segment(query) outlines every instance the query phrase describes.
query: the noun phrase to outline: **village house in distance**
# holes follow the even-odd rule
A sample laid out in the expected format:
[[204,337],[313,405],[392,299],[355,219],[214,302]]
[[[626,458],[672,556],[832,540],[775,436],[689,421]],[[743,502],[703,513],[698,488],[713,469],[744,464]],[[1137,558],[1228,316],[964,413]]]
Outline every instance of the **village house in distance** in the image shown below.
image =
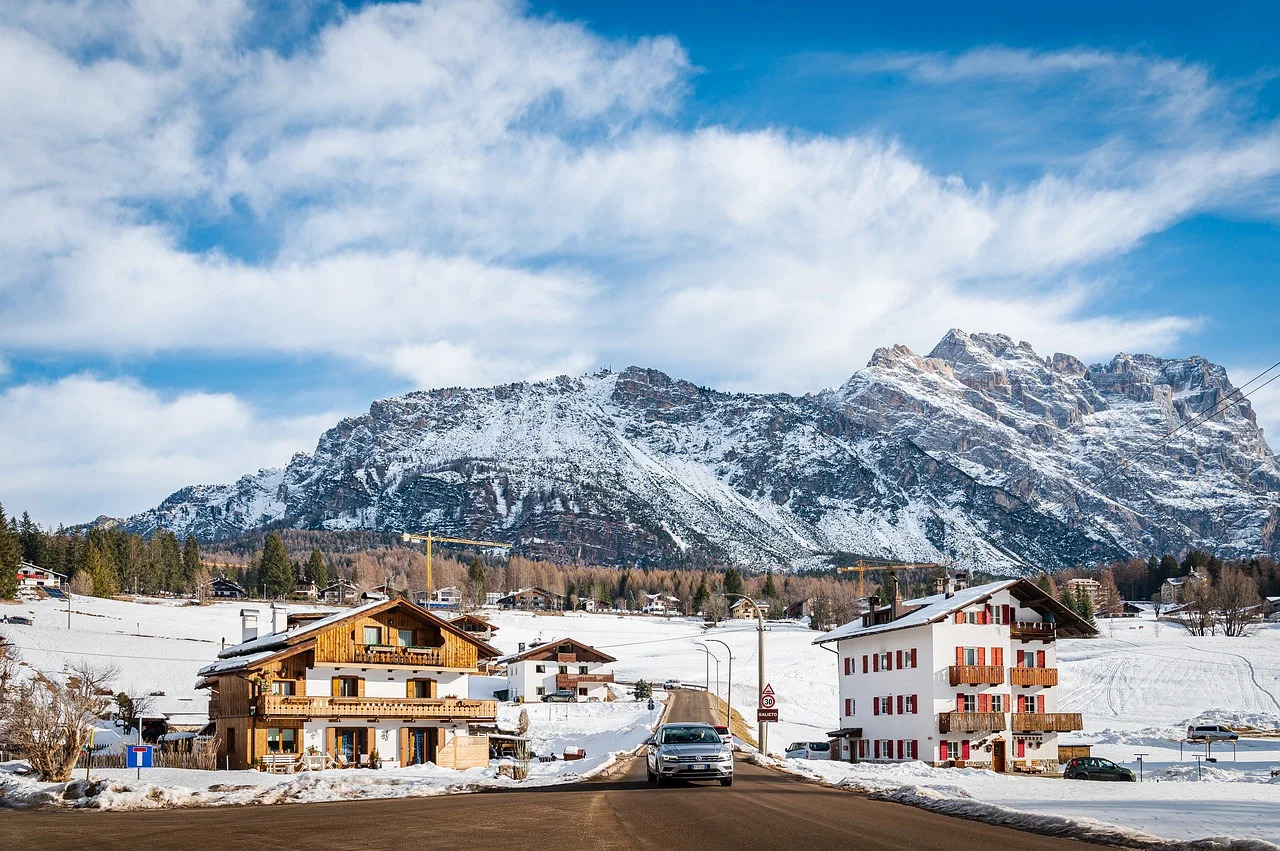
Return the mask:
[[474,635],[403,599],[372,602],[340,613],[287,613],[283,607],[272,606],[268,634],[258,635],[257,609],[242,610],[243,642],[220,652],[218,661],[201,669],[199,687],[210,688],[209,715],[220,743],[219,763],[236,770],[288,761],[314,760],[318,767],[367,765],[375,753],[380,764],[389,767],[433,762],[444,767],[465,768],[488,764],[488,736],[470,734],[471,724],[491,725],[496,721],[497,701],[468,699],[471,676],[479,673],[480,662],[497,657],[499,652]]
[[882,606],[873,596],[871,608],[862,618],[818,637],[815,644],[836,646],[841,728],[828,734],[838,742],[837,759],[892,761],[919,759],[936,766],[978,766],[998,771],[1057,767],[1057,733],[1083,729],[1081,714],[1060,712],[1057,697],[1056,638],[1096,635],[1095,628],[1027,579],[1003,580],[968,588],[963,575],[939,580],[935,595]]
[[609,684],[614,683],[614,674],[603,672],[604,666],[616,662],[616,658],[576,640],[565,638],[534,645],[527,648],[521,644],[517,653],[496,660],[507,665],[507,700],[521,702],[535,702],[556,691],[573,691],[577,701],[608,700]]

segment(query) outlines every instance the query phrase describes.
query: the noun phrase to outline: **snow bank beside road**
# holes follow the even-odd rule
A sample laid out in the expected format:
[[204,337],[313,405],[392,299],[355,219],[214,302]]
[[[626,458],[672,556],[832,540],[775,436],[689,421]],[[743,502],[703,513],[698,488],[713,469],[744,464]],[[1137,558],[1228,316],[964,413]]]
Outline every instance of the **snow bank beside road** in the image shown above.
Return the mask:
[[1224,770],[1216,775],[1232,779],[1195,781],[1194,773],[1177,779],[1194,782],[1115,783],[1068,781],[1053,777],[1010,776],[979,769],[936,769],[919,762],[884,764],[853,764],[821,760],[774,760],[753,756],[752,761],[820,782],[869,794],[874,797],[995,824],[1098,842],[1156,848],[1193,846],[1238,851],[1280,850],[1280,788],[1280,784],[1242,782]]
[[[561,754],[567,746],[583,747],[587,757],[578,761],[530,762],[530,775],[523,781],[497,775],[494,765],[460,771],[427,765],[381,770],[329,770],[286,775],[247,771],[208,771],[177,769],[143,769],[141,781],[133,769],[93,769],[91,783],[76,779],[68,783],[39,783],[28,772],[25,762],[0,763],[0,807],[56,806],[106,810],[129,810],[183,807],[315,802],[359,799],[420,797],[504,788],[524,788],[576,782],[601,774],[646,739],[661,713],[660,705],[650,712],[646,702],[619,701],[593,704],[538,704],[526,706],[531,720],[528,736],[535,755]],[[521,707],[503,706],[502,723],[513,726]]]

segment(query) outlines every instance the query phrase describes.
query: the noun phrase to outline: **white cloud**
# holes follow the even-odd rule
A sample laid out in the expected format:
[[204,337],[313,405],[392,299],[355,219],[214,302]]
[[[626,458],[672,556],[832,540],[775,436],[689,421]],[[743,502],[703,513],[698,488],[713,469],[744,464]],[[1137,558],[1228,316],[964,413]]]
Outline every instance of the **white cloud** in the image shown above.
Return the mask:
[[[737,388],[804,391],[840,382],[878,346],[899,341],[926,350],[950,327],[999,331],[1089,359],[1149,348],[1167,351],[1199,318],[1159,312],[1125,317],[1101,311],[1097,267],[1190,214],[1250,197],[1256,186],[1280,174],[1280,138],[1272,126],[1248,130],[1233,112],[1234,94],[1202,66],[1152,57],[1084,50],[1048,53],[987,48],[965,54],[879,57],[862,62],[938,86],[1069,77],[1115,107],[1096,118],[1119,127],[1065,167],[995,186],[935,172],[893,139],[702,127],[682,130],[668,117],[682,106],[693,68],[678,42],[664,37],[626,41],[599,37],[580,25],[531,16],[515,2],[380,4],[335,19],[309,44],[284,55],[242,41],[251,17],[241,3],[31,4],[0,26],[0,128],[10,142],[0,164],[0,313],[7,351],[128,357],[159,352],[333,355],[387,370],[425,386],[495,383],[634,361]],[[183,247],[186,219],[212,219],[247,207],[264,232],[266,259],[244,260]],[[1127,132],[1142,123],[1154,126],[1148,148],[1130,143]]]
[[108,380],[78,374],[48,383],[29,383],[0,391],[0,444],[12,450],[0,454],[0,480],[7,511],[28,511],[42,523],[74,523],[89,520],[101,513],[123,516],[149,508],[174,490],[190,484],[227,482],[262,466],[282,465],[297,451],[311,451],[319,434],[339,419],[334,412],[295,418],[266,419],[231,395],[194,392],[166,398],[131,381]]

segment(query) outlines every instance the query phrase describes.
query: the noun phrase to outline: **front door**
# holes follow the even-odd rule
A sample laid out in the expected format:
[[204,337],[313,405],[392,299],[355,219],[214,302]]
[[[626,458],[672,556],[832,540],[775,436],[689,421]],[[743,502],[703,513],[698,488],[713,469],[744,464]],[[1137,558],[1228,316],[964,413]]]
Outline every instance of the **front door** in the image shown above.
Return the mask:
[[357,750],[357,738],[356,731],[352,729],[339,729],[336,734],[337,753],[343,757],[348,765],[355,765]]
[[1006,769],[1006,743],[1002,740],[998,740],[993,743],[993,770],[996,772],[1004,772]]
[[432,740],[431,731],[424,728],[415,728],[409,730],[409,765],[420,765],[432,760],[427,749]]

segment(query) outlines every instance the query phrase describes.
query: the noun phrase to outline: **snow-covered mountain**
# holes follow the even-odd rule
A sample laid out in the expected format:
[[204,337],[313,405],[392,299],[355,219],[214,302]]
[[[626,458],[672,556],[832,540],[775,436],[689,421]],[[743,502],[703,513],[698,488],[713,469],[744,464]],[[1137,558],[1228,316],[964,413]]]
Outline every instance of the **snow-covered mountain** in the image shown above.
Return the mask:
[[1119,354],[1108,364],[1087,367],[1069,354],[1046,358],[1004,336],[951,331],[926,358],[898,346],[878,352],[839,389],[803,397],[715,392],[646,368],[490,388],[422,391],[374,403],[366,415],[344,420],[322,436],[314,453],[226,485],[185,487],[154,509],[124,521],[125,528],[146,533],[161,527],[207,539],[225,538],[270,525],[328,529],[425,530],[516,542],[526,554],[603,563],[680,563],[814,564],[829,552],[928,561],[953,558],[1009,573],[1199,546],[1228,556],[1280,551],[1280,470],[1245,400],[1195,429],[1184,429],[1166,448],[1143,456],[1150,442],[1210,408],[1234,391],[1223,369],[1198,357],[1176,359]]

